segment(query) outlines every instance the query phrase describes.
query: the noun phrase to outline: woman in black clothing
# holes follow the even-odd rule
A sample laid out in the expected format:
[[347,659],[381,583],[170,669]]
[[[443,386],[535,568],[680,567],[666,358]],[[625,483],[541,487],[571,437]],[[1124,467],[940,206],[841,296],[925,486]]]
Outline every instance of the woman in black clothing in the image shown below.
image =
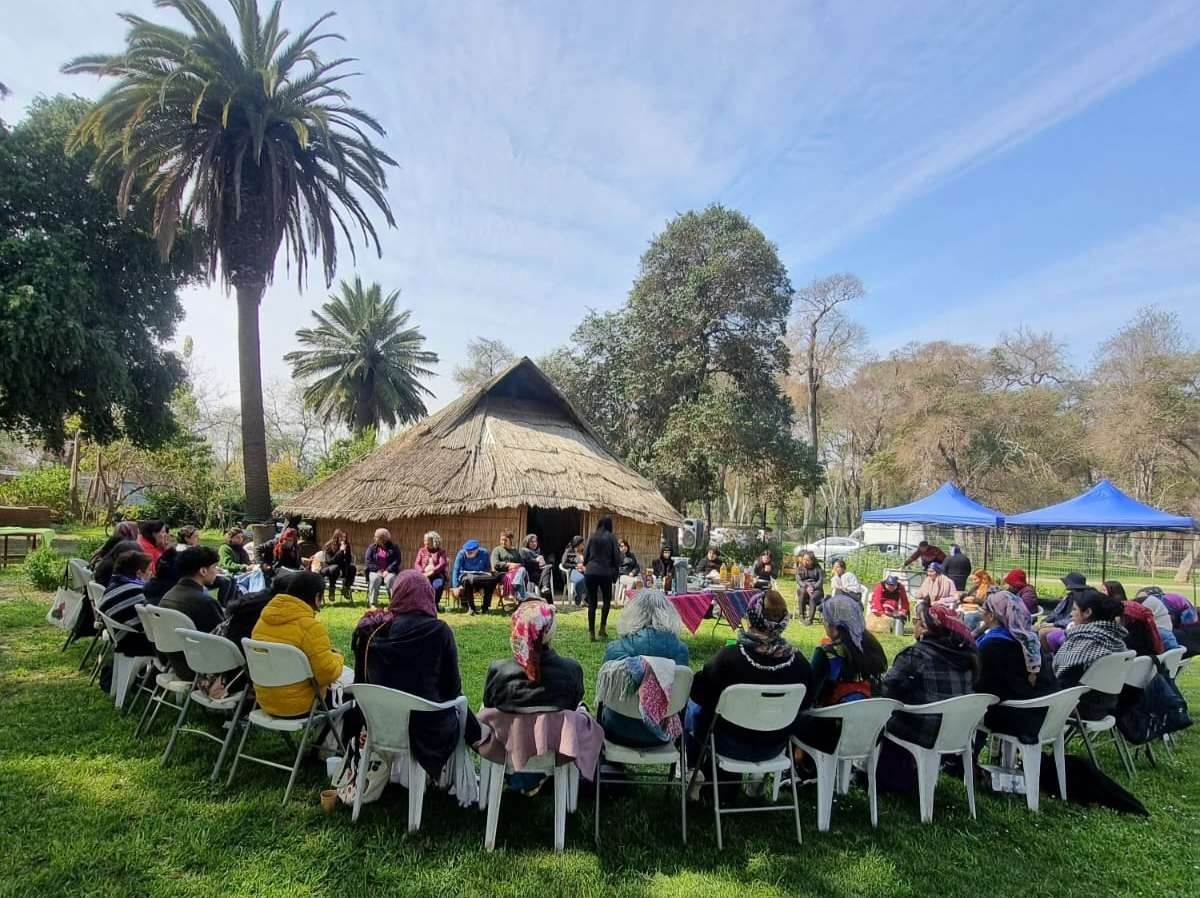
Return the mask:
[[[1092,588],[1084,588],[1076,593],[1070,612],[1073,626],[1067,629],[1062,644],[1054,654],[1053,665],[1059,688],[1068,688],[1078,685],[1083,675],[1094,662],[1107,655],[1126,651],[1127,630],[1122,625],[1123,603]],[[1086,720],[1098,720],[1114,712],[1117,704],[1117,696],[1091,690],[1082,696],[1078,706],[1078,714]]]
[[815,618],[815,614],[824,597],[824,573],[818,562],[814,553],[806,550],[800,556],[795,572],[798,606],[798,615],[804,625],[811,625]]
[[672,550],[669,545],[663,545],[660,550],[660,556],[654,560],[652,568],[654,577],[663,580],[662,590],[669,595],[672,591],[672,583],[674,576],[675,567]]
[[510,641],[513,658],[492,662],[486,676],[483,700],[484,706],[509,713],[518,713],[529,708],[549,708],[557,710],[572,710],[577,708],[584,696],[583,671],[578,661],[558,655],[550,646],[557,621],[554,606],[538,600],[528,600],[518,605],[510,620]]
[[598,601],[602,598],[603,602],[599,638],[607,639],[606,625],[613,594],[613,584],[618,579],[621,563],[621,555],[617,540],[613,534],[611,517],[605,515],[599,521],[595,530],[587,543],[584,554],[584,565],[585,585],[587,593],[589,637],[590,641],[596,641],[595,617]]
[[[1033,628],[1028,610],[1020,598],[1007,591],[990,593],[982,606],[983,633],[976,641],[979,652],[980,674],[975,691],[997,695],[1001,701],[1030,699],[1047,694],[1055,687],[1047,665],[1043,665],[1040,642]],[[1030,745],[1034,742],[1045,715],[1045,709],[1028,710],[1007,708],[995,704],[986,712],[985,723],[990,730],[1014,736]]]
[[328,602],[333,603],[338,578],[342,579],[342,595],[348,602],[351,598],[351,591],[357,572],[352,548],[347,533],[341,529],[336,529],[327,543],[323,546],[324,562],[320,572],[328,581]]

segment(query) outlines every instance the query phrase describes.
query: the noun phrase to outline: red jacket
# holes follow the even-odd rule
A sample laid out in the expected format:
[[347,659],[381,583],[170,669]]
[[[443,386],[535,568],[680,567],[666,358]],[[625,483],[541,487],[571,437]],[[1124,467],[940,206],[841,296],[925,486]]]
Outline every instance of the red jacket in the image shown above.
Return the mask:
[[140,534],[137,541],[142,551],[151,558],[150,570],[152,575],[156,572],[157,562],[164,552],[154,543],[148,540]]
[[898,584],[896,592],[889,594],[885,592],[883,582],[876,585],[871,598],[871,612],[880,617],[885,614],[884,601],[895,604],[895,609],[907,615],[909,611],[909,603],[905,587],[902,583]]

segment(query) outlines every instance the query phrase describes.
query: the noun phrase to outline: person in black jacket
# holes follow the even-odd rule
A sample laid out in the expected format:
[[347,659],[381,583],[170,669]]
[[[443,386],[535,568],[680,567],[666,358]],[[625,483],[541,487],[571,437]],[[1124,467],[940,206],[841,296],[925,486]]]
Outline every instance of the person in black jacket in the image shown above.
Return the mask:
[[347,533],[342,529],[336,529],[327,543],[323,546],[324,561],[320,573],[328,580],[328,603],[334,602],[337,580],[341,577],[343,598],[350,602],[352,588],[357,572],[352,548]]
[[[997,695],[1001,701],[1024,700],[1047,694],[1055,687],[1047,664],[1043,664],[1040,642],[1033,629],[1029,613],[1022,600],[1007,590],[990,594],[984,602],[982,613],[983,634],[975,641],[979,652],[980,672],[975,691]],[[1030,745],[1034,742],[1045,715],[1045,709],[1028,710],[1007,708],[995,704],[986,712],[985,723],[990,730],[1014,736]]]
[[[225,618],[224,612],[217,600],[210,595],[208,590],[215,582],[220,573],[218,553],[207,546],[190,547],[179,554],[177,565],[179,581],[168,590],[159,603],[160,607],[182,612],[192,621],[193,629],[210,634]],[[181,651],[167,656],[177,678],[188,680],[193,679],[194,673],[187,665],[185,656]]]
[[511,617],[511,634],[512,658],[492,662],[486,676],[483,700],[484,706],[508,713],[518,713],[531,708],[575,710],[584,697],[583,670],[578,661],[558,655],[550,646],[557,621],[554,606],[538,600],[529,600],[518,605]]
[[606,626],[613,595],[613,585],[618,578],[621,564],[621,555],[618,543],[613,533],[611,516],[600,517],[596,528],[588,541],[584,552],[585,584],[587,594],[589,637],[590,641],[596,641],[595,618],[597,604],[602,596],[603,602],[599,638],[607,639]]
[[150,573],[151,558],[137,548],[120,553],[116,559],[110,580],[99,606],[98,610],[116,622],[132,628],[135,632],[122,634],[115,648],[116,652],[131,657],[146,657],[154,654],[154,649],[145,634],[136,607],[147,602],[143,586]]
[[799,617],[804,625],[812,625],[816,612],[824,598],[824,573],[813,552],[806,550],[800,555],[795,574]]
[[955,588],[960,592],[966,589],[967,580],[973,569],[972,563],[970,559],[957,544],[952,544],[950,555],[943,564],[943,572],[955,584]]

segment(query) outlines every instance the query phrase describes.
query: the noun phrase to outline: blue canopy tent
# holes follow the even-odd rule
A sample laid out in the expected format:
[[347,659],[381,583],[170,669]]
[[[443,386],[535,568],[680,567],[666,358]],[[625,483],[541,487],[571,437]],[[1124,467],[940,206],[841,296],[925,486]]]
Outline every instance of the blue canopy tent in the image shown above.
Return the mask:
[[1125,494],[1108,479],[1103,479],[1087,491],[1071,499],[1043,508],[1011,516],[1007,521],[1008,526],[1042,530],[1068,529],[1097,531],[1102,534],[1102,580],[1107,574],[1107,535],[1111,532],[1193,531],[1197,527],[1191,517],[1173,515],[1140,502]]
[[967,496],[952,482],[946,482],[934,492],[922,498],[909,503],[891,508],[868,511],[862,514],[862,521],[867,522],[912,524],[938,524],[959,527],[980,528],[985,530],[984,555],[984,567],[987,565],[989,549],[989,531],[1004,527],[1005,520],[1002,514],[979,503]]

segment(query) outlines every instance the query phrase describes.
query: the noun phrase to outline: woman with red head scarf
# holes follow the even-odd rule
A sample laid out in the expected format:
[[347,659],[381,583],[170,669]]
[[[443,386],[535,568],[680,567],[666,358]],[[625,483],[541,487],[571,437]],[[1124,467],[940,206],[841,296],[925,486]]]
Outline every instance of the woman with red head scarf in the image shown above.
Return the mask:
[[1033,586],[1027,582],[1026,572],[1022,569],[1011,569],[1003,579],[1010,592],[1022,601],[1031,615],[1037,613],[1039,609],[1037,593]]
[[510,635],[512,658],[493,662],[488,670],[484,692],[484,706],[511,713],[517,713],[532,708],[562,710],[574,710],[584,698],[583,670],[578,661],[561,656],[550,646],[557,621],[554,606],[541,601],[526,601],[518,605],[511,618]]

